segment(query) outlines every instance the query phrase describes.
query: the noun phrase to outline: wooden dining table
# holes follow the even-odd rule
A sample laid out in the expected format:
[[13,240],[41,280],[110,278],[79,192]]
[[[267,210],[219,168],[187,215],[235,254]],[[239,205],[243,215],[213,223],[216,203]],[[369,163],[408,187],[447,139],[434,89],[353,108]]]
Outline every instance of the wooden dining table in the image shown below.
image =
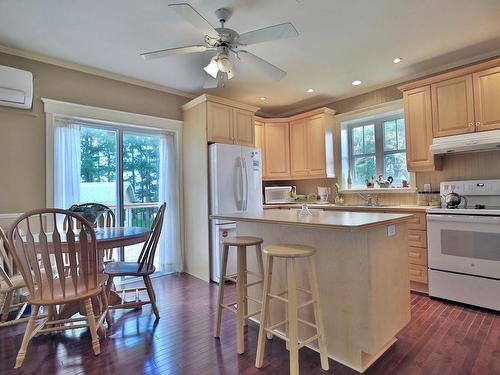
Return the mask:
[[[98,255],[98,270],[101,274],[104,270],[104,265],[103,261],[104,257],[104,250],[108,249],[117,248],[134,245],[145,242],[148,238],[151,232],[150,228],[138,227],[131,226],[129,227],[121,227],[99,228],[95,230]],[[79,312],[83,313],[84,309],[81,308],[80,303],[69,303],[61,307],[58,315],[60,319],[66,319]],[[108,301],[110,305],[119,304],[121,301],[121,297],[111,289]],[[93,308],[97,309],[97,303],[95,303]]]

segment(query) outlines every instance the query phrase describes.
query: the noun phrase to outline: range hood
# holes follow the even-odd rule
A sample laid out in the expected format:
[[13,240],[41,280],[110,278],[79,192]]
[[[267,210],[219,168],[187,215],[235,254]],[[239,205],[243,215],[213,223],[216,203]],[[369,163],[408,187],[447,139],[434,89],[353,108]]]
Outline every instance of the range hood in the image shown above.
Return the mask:
[[430,146],[430,150],[435,154],[456,153],[462,152],[483,151],[498,149],[500,150],[500,130],[495,130],[491,131],[477,132],[451,136],[435,138]]

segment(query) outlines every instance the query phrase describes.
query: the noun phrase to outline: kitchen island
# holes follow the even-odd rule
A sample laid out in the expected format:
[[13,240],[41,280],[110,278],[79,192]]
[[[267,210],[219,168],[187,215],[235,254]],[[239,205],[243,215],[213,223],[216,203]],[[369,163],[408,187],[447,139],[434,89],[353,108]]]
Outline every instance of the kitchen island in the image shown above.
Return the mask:
[[[264,245],[274,243],[293,243],[313,246],[317,249],[316,260],[321,301],[329,357],[362,373],[396,341],[395,335],[410,321],[410,300],[408,267],[407,222],[411,215],[399,214],[323,211],[314,211],[312,216],[299,216],[296,210],[264,210],[254,213],[217,214],[211,218],[237,221],[237,234],[264,238]],[[286,274],[284,261],[276,261],[273,271],[273,293],[278,293],[286,289]],[[279,301],[272,301],[271,306],[271,320],[272,324],[285,320],[285,305]],[[298,285],[308,287],[305,263],[298,261]],[[298,314],[305,320],[314,321],[312,311],[304,307]],[[299,337],[304,338],[311,336],[310,326],[300,326]],[[259,287],[253,287],[249,292],[250,297],[261,299]],[[248,256],[248,267],[252,270],[258,270],[254,256]],[[310,297],[299,292],[299,303],[304,302]],[[259,305],[250,304],[249,311],[259,310]],[[316,342],[309,346],[316,350]]]

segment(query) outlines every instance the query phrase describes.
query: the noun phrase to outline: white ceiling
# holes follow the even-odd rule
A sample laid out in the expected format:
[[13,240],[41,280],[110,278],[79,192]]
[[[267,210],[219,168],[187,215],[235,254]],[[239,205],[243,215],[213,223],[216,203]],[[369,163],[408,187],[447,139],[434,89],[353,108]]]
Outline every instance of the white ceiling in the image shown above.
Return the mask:
[[[500,54],[500,0],[238,0],[189,0],[190,4],[216,27],[217,21],[213,10],[222,7],[232,8],[233,15],[226,25],[240,33],[289,21],[293,23],[300,34],[298,38],[271,42],[248,47],[250,51],[287,71],[288,75],[282,81],[276,82],[260,76],[241,64],[236,67],[237,76],[222,89],[209,90],[210,93],[261,106],[269,114],[283,113],[297,107],[324,103],[340,97],[350,96],[448,66]],[[159,60],[145,61],[139,56],[140,52],[200,43],[203,39],[199,32],[170,9],[167,3],[185,0],[71,0],[0,0],[0,44],[13,48],[30,51],[151,82],[193,94],[203,93],[204,73],[201,68],[208,63],[214,52],[170,57]],[[361,86],[353,87],[350,82],[356,79],[364,81]],[[403,58],[402,64],[393,64],[392,59],[398,56]],[[304,92],[310,87],[316,89],[312,95]],[[268,97],[264,103],[258,99],[262,96]]]

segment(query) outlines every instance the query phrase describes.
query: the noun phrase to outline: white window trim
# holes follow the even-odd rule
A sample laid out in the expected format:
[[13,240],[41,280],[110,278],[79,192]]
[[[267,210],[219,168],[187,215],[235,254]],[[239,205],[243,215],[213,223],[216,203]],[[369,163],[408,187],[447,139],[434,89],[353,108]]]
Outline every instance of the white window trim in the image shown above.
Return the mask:
[[174,135],[176,151],[178,178],[179,200],[179,209],[180,237],[182,253],[184,253],[183,248],[184,229],[183,226],[183,175],[182,168],[183,164],[182,159],[182,121],[146,115],[78,104],[55,100],[46,98],[42,98],[45,114],[46,136],[46,207],[53,207],[54,203],[54,135],[55,123],[54,119],[59,116],[69,117],[84,121],[96,122],[118,126],[125,126],[129,128],[134,128],[138,130],[161,130],[166,131]]
[[[376,118],[383,114],[387,114],[388,116],[402,112],[404,109],[404,105],[403,98],[385,103],[379,104],[369,107],[339,114],[335,116],[338,123],[341,129],[345,129],[351,125],[365,123],[372,118]],[[341,189],[338,191],[344,194],[369,192],[381,194],[398,194],[413,193],[417,192],[417,187],[416,174],[412,172],[409,173],[411,186],[407,188],[376,188],[356,187],[349,189],[346,188],[346,178],[343,170],[339,173]],[[341,163],[341,170],[342,168],[342,161]]]

